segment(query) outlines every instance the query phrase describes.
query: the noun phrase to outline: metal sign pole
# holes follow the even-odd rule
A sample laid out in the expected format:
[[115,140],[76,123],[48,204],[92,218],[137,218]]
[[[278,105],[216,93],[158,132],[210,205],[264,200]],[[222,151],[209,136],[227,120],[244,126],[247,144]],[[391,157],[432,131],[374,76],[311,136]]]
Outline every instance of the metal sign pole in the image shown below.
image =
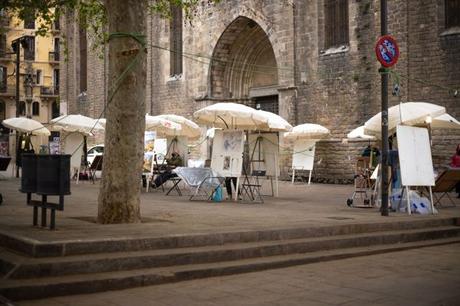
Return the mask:
[[[388,76],[387,69],[382,66],[381,71],[381,128],[382,150],[382,166],[381,195],[381,216],[389,216],[388,203],[388,164],[389,154],[388,131]],[[383,36],[388,34],[387,14],[387,0],[380,0],[381,8],[381,35]]]

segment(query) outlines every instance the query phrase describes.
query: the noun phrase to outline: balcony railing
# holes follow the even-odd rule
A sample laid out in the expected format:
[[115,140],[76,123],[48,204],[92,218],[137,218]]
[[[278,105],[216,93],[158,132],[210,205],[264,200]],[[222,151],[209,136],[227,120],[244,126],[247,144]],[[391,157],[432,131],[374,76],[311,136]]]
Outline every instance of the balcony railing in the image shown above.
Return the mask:
[[0,96],[6,97],[4,96],[14,97],[16,94],[16,90],[15,86],[5,86],[4,84],[0,84]]
[[11,60],[12,56],[12,54],[11,54],[5,50],[0,49],[0,60],[4,60],[2,61],[9,60],[7,61]]
[[49,62],[59,62],[60,59],[59,52],[53,51],[55,52],[49,52]]
[[40,89],[40,94],[43,96],[57,96],[59,93],[59,87],[55,86],[51,87],[47,87],[43,86]]

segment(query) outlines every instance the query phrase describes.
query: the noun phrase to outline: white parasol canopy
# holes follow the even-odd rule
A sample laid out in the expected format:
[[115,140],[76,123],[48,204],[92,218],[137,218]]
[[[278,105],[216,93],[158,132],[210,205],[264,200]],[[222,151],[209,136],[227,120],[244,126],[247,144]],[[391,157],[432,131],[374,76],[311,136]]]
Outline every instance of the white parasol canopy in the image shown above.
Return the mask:
[[[445,108],[435,104],[423,102],[408,102],[393,106],[388,109],[388,129],[390,133],[395,130],[397,125],[401,124],[408,125],[412,125],[423,124],[427,117],[429,116],[433,118],[440,116],[446,112]],[[366,122],[364,126],[364,130],[365,134],[379,136],[381,133],[381,113],[378,113]]]
[[206,133],[206,138],[214,138],[215,134],[216,129],[217,130],[221,130],[221,128],[211,128],[207,130]]
[[70,132],[79,132],[88,135],[95,131],[101,131],[105,128],[99,123],[95,119],[78,114],[71,114],[69,115],[64,115],[51,120],[52,128],[54,130]]
[[262,127],[261,130],[264,131],[280,131],[284,132],[291,131],[293,127],[285,119],[278,115],[271,112],[260,110],[257,111],[263,115],[263,116],[267,117],[267,127]]
[[158,117],[166,119],[181,125],[181,129],[177,135],[174,136],[184,136],[190,138],[199,138],[201,135],[201,130],[199,126],[194,122],[182,116],[170,114],[166,114],[164,115],[160,115],[156,117]]
[[170,120],[163,118],[159,116],[154,116],[146,115],[145,117],[146,123],[145,130],[148,131],[155,131],[157,134],[157,136],[165,137],[168,136],[177,136],[179,135],[182,128],[181,125]]
[[26,133],[30,133],[34,135],[39,135],[48,136],[52,133],[39,122],[35,120],[23,117],[14,117],[16,118],[11,118],[3,120],[2,123],[5,127],[21,132]]
[[[425,121],[426,124],[430,124],[430,128],[433,129],[460,129],[460,122],[452,116],[447,113],[444,114],[434,118],[428,117]],[[431,123],[429,122],[431,119]]]
[[267,122],[268,118],[260,112],[252,108],[242,104],[230,103],[218,103],[202,108],[194,113],[194,117],[197,122],[215,127],[227,129],[250,130],[260,130],[264,128],[268,128]]
[[284,133],[284,137],[288,140],[293,141],[303,139],[321,139],[326,138],[330,135],[330,131],[326,128],[318,124],[306,123],[294,127],[291,132]]
[[356,128],[347,134],[347,138],[350,139],[366,139],[370,140],[375,139],[375,137],[370,135],[366,135],[364,131],[364,125]]
[[106,118],[98,118],[100,119],[95,119],[99,124],[105,128],[106,126]]

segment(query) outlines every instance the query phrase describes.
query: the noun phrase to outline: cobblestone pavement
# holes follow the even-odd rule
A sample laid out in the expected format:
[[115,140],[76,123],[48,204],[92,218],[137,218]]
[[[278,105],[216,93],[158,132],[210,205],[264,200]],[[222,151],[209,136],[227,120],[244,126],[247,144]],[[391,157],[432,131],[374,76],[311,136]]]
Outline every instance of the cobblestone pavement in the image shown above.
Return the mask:
[[204,305],[326,305],[429,305],[458,306],[460,299],[460,243],[443,246],[417,249],[406,251],[320,263],[266,271],[212,278],[162,285],[93,294],[61,297],[39,300],[17,302],[21,306],[37,306],[41,305],[54,306],[70,305],[75,306],[156,305],[160,306],[169,305],[185,306]]
[[[20,180],[15,178],[0,180],[0,192],[3,193],[4,202],[0,207],[0,232],[44,242],[89,239],[110,239],[116,237],[163,237],[167,235],[272,229],[302,227],[330,226],[356,223],[389,222],[427,218],[460,217],[460,204],[455,207],[445,205],[436,216],[407,215],[403,213],[391,213],[389,217],[381,217],[378,208],[359,209],[347,207],[346,200],[352,193],[353,187],[349,185],[301,184],[292,185],[288,182],[280,182],[280,194],[278,198],[265,197],[265,204],[225,202],[218,203],[203,201],[189,201],[187,196],[166,196],[161,189],[141,194],[141,213],[144,221],[138,224],[112,225],[101,225],[94,222],[97,212],[97,200],[99,188],[99,181],[95,184],[86,181],[79,184],[72,183],[70,196],[65,196],[65,209],[56,213],[56,231],[51,231],[46,228],[32,228],[32,208],[26,205],[26,195],[19,192]],[[49,201],[56,201],[57,197],[50,197]]]

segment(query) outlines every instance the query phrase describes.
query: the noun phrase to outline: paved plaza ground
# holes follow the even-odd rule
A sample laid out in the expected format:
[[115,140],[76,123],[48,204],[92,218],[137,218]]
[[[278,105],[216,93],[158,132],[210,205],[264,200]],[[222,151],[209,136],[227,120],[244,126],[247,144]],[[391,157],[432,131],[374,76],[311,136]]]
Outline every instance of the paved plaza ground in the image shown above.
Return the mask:
[[161,189],[141,194],[141,212],[144,222],[139,224],[113,225],[101,225],[94,222],[97,212],[97,197],[100,183],[93,184],[87,181],[76,184],[72,181],[71,190],[72,194],[65,197],[65,210],[57,213],[57,230],[51,231],[45,228],[32,228],[32,207],[26,205],[26,195],[19,192],[20,178],[3,178],[0,182],[0,192],[3,193],[4,202],[0,207],[0,231],[39,241],[51,241],[103,239],[134,237],[161,237],[171,235],[269,229],[324,226],[355,223],[389,222],[419,218],[432,218],[460,216],[460,207],[444,206],[436,216],[407,215],[402,213],[391,213],[389,217],[381,217],[378,208],[359,209],[347,207],[346,200],[354,190],[351,185],[299,184],[292,185],[288,182],[280,182],[280,193],[278,198],[264,197],[265,203],[261,204],[224,201],[219,203],[203,201],[189,201],[188,196],[166,195]]
[[[279,305],[457,305],[460,298],[460,244],[418,249],[400,252],[251,273],[183,282],[179,283],[86,295],[60,297],[43,300],[17,302],[21,305]],[[97,198],[99,183],[83,182],[71,186],[72,195],[65,197],[65,211],[57,213],[57,231],[32,226],[32,208],[26,205],[26,196],[19,192],[20,180],[15,178],[3,178],[0,182],[0,189],[5,201],[0,207],[0,232],[34,241],[45,242],[85,241],[124,238],[157,237],[192,234],[303,227],[312,227],[362,223],[387,222],[460,216],[460,207],[443,206],[436,216],[407,215],[402,213],[391,213],[389,217],[381,217],[378,208],[359,209],[347,207],[346,200],[352,193],[354,187],[347,185],[299,184],[281,183],[279,198],[265,197],[265,204],[226,202],[217,203],[204,201],[189,201],[187,196],[167,196],[160,189],[141,194],[141,210],[144,222],[139,224],[101,225],[94,222],[97,212]]]
[[340,260],[266,271],[189,281],[177,283],[93,294],[69,296],[39,300],[17,302],[21,306],[61,306],[66,305],[81,306],[170,305],[180,306],[211,305],[278,305],[282,306],[295,305],[388,305],[392,306],[401,305],[407,306],[412,305],[423,306],[427,305],[458,306],[460,299],[460,243],[444,246],[416,249],[407,251]]

